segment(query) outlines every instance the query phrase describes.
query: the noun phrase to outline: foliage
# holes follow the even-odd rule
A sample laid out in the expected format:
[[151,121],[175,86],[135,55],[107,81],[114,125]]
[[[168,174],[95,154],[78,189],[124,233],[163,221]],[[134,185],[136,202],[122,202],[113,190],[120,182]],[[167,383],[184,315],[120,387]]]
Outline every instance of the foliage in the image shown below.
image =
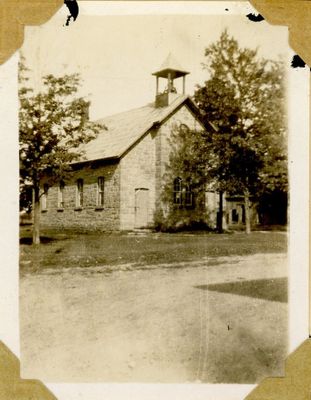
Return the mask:
[[[154,218],[155,229],[161,231],[171,231],[209,229],[209,226],[205,216],[205,193],[202,189],[206,181],[206,167],[200,162],[198,148],[206,139],[207,132],[203,130],[191,130],[183,124],[181,125],[176,125],[172,128],[169,140],[170,150],[169,161],[166,167],[166,171],[163,177],[163,189],[161,197],[161,201],[162,207],[158,206],[155,213]],[[180,179],[181,185],[181,190],[179,202],[178,204],[174,198],[174,179]],[[186,191],[188,191],[188,204],[185,202],[186,196]]]
[[249,200],[250,195],[261,195],[266,192],[287,191],[287,167],[285,109],[284,65],[278,61],[260,59],[256,50],[240,48],[237,41],[225,30],[218,41],[205,49],[206,60],[203,66],[209,74],[209,78],[203,86],[198,86],[194,98],[203,116],[205,123],[211,123],[215,128],[208,140],[199,147],[201,155],[200,159],[207,167],[215,189],[232,194],[243,194],[245,199],[246,231],[250,231]]
[[202,65],[209,72],[209,78],[202,87],[198,86],[194,98],[203,115],[204,120],[213,124],[216,129],[210,137],[211,142],[209,146],[215,155],[210,170],[219,189],[234,192],[238,191],[242,194],[246,188],[251,194],[276,189],[287,190],[286,129],[285,120],[285,106],[284,67],[281,62],[269,60],[259,59],[256,50],[240,48],[237,41],[225,30],[218,41],[205,49],[206,62]]
[[24,180],[20,178],[19,190],[19,194],[20,212],[25,212],[30,214],[32,209],[32,189],[31,185],[28,185]]
[[[36,93],[31,88],[27,87],[27,68],[25,64],[25,60],[21,58],[19,69],[19,98],[20,102],[19,119],[20,165],[20,175],[22,185],[32,188],[34,193],[34,206],[39,204],[43,183],[50,186],[65,178],[70,170],[70,163],[76,160],[82,159],[81,145],[95,138],[102,126],[88,120],[88,110],[90,102],[78,96],[80,78],[78,74],[65,75],[57,77],[50,74],[42,78],[42,90]],[[38,231],[38,211],[35,217],[35,223]]]
[[[204,200],[201,195],[206,189],[218,191],[220,195],[220,206],[217,224],[220,232],[222,231],[222,192],[232,195],[244,195],[245,206],[246,231],[250,232],[250,196],[263,199],[266,193],[287,192],[287,153],[285,111],[284,65],[278,61],[260,59],[256,50],[240,48],[238,42],[225,30],[218,41],[206,48],[204,68],[208,74],[208,78],[203,86],[198,86],[194,94],[194,100],[200,110],[207,132],[198,132],[176,129],[172,132],[171,141],[172,151],[167,171],[163,197],[163,201],[168,209],[161,211],[164,217],[157,219],[175,227],[179,220],[181,224],[190,224],[190,221],[206,220],[207,210],[203,207]],[[172,183],[175,176],[180,176],[185,183],[190,178],[195,197],[200,200],[194,211],[172,204]],[[157,209],[158,217],[162,215]]]
[[79,86],[79,74],[73,74],[60,77],[49,75],[43,77],[43,90],[35,95],[32,90],[22,87],[19,92],[20,104],[19,120],[20,158],[20,172],[23,179],[34,186],[41,182],[43,178],[50,186],[57,180],[63,178],[70,167],[70,163],[81,158],[81,150],[79,146],[95,138],[101,126],[88,120],[87,112],[90,102],[80,97],[74,98]]

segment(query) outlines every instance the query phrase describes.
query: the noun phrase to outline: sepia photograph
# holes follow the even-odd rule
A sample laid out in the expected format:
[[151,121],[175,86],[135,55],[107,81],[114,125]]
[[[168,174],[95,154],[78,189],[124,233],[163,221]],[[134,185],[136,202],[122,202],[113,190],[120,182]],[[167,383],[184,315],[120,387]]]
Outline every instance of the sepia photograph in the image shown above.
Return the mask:
[[289,104],[288,74],[291,58],[286,27],[269,25],[264,19],[256,22],[249,14],[229,13],[173,14],[113,15],[104,11],[94,15],[84,3],[76,20],[66,24],[66,10],[62,9],[42,26],[26,26],[18,64],[20,188],[19,300],[21,376],[51,382],[169,383],[222,384],[255,384],[267,377],[284,375],[284,361],[289,351],[288,250],[290,215],[288,146]]

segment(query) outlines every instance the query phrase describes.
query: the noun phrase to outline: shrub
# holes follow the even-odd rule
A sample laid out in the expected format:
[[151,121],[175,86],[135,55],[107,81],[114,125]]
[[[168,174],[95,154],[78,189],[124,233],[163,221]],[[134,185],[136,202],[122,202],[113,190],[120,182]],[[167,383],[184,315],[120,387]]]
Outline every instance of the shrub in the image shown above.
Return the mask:
[[156,231],[165,232],[193,231],[200,230],[211,231],[213,230],[205,219],[202,215],[202,212],[191,210],[174,208],[174,210],[170,210],[169,212],[165,213],[162,208],[158,208],[154,214],[154,228]]

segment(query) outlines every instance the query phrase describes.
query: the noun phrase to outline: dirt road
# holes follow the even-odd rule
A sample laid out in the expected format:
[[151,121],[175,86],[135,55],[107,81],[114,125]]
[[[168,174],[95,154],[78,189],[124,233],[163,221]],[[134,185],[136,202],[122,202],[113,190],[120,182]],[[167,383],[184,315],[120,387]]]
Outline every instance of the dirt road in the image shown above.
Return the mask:
[[42,379],[47,382],[94,382],[98,381],[121,382],[212,382],[239,382],[252,383],[260,380],[265,376],[282,375],[287,343],[287,263],[285,254],[258,254],[244,257],[221,257],[194,262],[184,265],[177,264],[150,266],[146,269],[134,269],[130,264],[113,267],[74,268],[58,270],[47,270],[39,274],[27,274],[21,277],[20,288],[20,316],[22,377]]

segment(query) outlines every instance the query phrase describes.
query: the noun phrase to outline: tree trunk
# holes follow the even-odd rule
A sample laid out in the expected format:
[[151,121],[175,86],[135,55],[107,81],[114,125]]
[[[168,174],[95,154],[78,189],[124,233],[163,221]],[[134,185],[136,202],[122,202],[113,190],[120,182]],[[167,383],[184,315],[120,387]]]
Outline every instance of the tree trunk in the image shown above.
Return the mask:
[[250,204],[249,193],[248,189],[245,189],[244,194],[244,198],[245,216],[245,230],[246,234],[249,234],[251,231],[250,214]]
[[33,232],[32,239],[34,245],[40,244],[40,202],[39,189],[40,188],[36,187],[33,190],[33,211],[34,215],[33,224]]
[[217,218],[217,229],[218,233],[223,233],[223,193],[221,190],[219,193],[219,208]]

